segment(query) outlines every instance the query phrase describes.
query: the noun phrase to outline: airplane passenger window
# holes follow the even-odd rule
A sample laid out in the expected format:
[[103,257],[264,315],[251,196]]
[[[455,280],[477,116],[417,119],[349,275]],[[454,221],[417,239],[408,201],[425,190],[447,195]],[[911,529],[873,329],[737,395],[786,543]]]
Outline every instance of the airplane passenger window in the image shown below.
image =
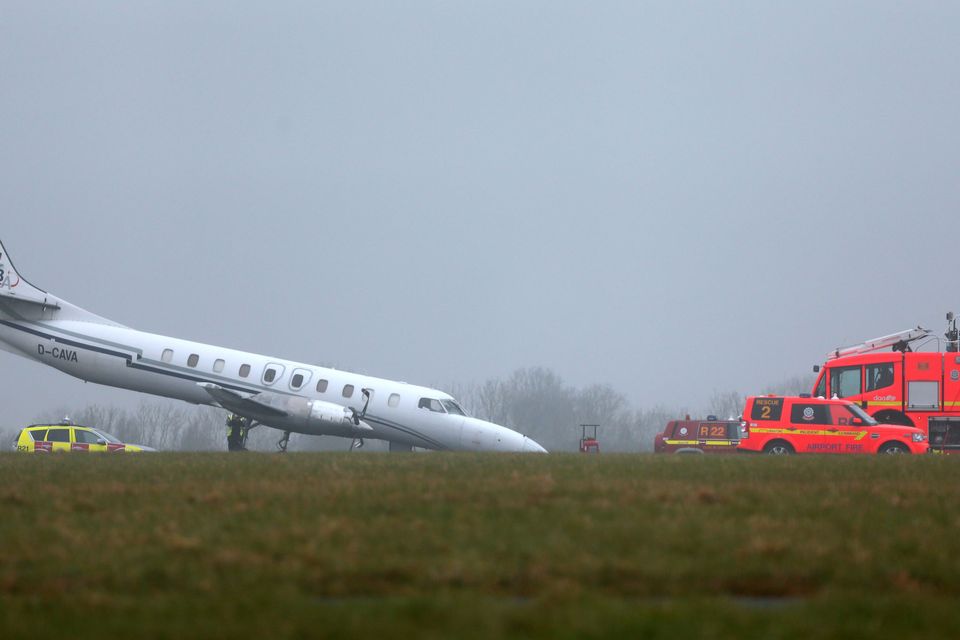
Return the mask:
[[239,377],[243,378],[247,378],[251,371],[251,366],[248,364],[242,364],[239,370]]
[[389,395],[388,402],[388,406],[395,409],[399,404],[400,398],[399,394],[394,394]]
[[421,398],[418,406],[423,409],[427,409],[433,412],[441,413],[445,413],[443,406],[439,400],[427,398]]
[[317,392],[321,393],[325,393],[327,391],[328,383],[327,379],[322,379],[317,382],[316,388]]
[[187,365],[192,368],[196,367],[199,361],[199,354],[191,354],[188,359]]
[[354,390],[354,386],[349,384],[344,386],[342,394],[344,398],[348,398],[352,397]]
[[173,349],[164,349],[161,358],[162,362],[167,363],[171,363],[173,356]]
[[266,385],[271,385],[283,377],[285,370],[285,366],[278,364],[272,363],[265,366],[262,376],[262,383]]
[[299,390],[306,385],[312,375],[310,371],[303,369],[296,369],[291,377],[290,384],[290,388],[295,391]]
[[223,370],[226,362],[222,359],[217,359],[214,363],[213,367],[213,371],[220,374]]

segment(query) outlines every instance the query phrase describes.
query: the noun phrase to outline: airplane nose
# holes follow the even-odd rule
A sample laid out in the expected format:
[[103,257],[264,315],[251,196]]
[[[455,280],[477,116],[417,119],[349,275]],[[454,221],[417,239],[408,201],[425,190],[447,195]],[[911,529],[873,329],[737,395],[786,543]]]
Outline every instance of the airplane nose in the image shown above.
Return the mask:
[[548,451],[531,438],[524,436],[522,448],[523,452],[544,453],[548,453]]

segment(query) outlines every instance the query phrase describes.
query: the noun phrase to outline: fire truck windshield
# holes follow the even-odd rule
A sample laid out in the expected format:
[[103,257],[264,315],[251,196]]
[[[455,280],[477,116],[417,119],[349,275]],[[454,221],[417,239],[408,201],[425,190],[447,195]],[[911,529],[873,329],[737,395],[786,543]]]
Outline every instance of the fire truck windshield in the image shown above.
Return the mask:
[[864,424],[872,426],[879,424],[875,419],[865,412],[860,406],[853,404],[850,405],[845,405],[845,407],[853,416],[862,420]]

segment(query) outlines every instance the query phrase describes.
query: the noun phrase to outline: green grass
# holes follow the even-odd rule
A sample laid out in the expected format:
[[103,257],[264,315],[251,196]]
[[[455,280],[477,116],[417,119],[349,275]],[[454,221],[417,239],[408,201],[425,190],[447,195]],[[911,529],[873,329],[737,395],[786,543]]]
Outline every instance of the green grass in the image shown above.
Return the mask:
[[944,457],[700,457],[428,454],[396,455],[348,453],[271,455],[191,454],[56,456],[0,455],[0,638],[360,637],[557,638],[620,636],[797,638],[956,637],[960,632],[960,459]]

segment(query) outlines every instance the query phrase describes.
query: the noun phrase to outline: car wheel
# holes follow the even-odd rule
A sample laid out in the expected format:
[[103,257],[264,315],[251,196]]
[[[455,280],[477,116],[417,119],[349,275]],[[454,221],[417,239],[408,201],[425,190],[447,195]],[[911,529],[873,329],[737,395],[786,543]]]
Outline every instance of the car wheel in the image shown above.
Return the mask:
[[894,442],[883,445],[879,451],[879,454],[894,455],[909,454],[910,452],[906,446],[900,443]]
[[794,448],[789,443],[782,441],[774,441],[767,444],[764,448],[764,453],[770,455],[791,455],[795,453]]

